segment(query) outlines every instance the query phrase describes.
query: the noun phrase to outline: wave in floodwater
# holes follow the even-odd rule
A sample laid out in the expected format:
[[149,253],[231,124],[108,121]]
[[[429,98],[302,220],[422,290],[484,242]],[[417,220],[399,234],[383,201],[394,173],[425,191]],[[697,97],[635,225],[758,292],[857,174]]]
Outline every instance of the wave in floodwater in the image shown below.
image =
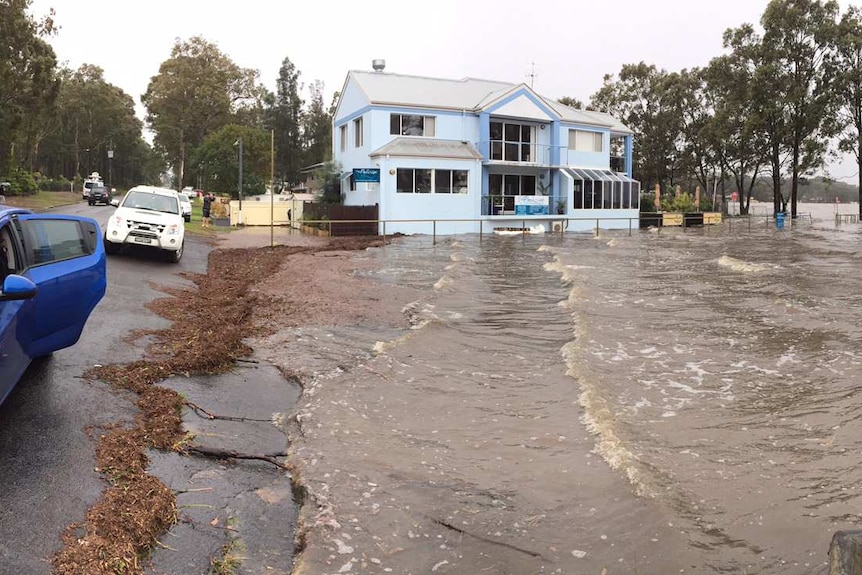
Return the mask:
[[[631,484],[634,497],[668,509],[668,521],[685,531],[711,571],[759,573],[811,573],[822,567],[832,532],[862,525],[862,347],[862,307],[856,302],[862,290],[862,234],[857,227],[830,225],[832,211],[808,225],[794,224],[783,230],[744,227],[607,233],[578,236],[461,237],[429,247],[427,239],[409,238],[378,252],[382,280],[426,289],[430,299],[415,308],[420,335],[397,342],[401,354],[439,357],[427,371],[410,372],[414,381],[476,373],[511,386],[512,395],[543,392],[536,382],[563,376],[576,404],[542,403],[529,414],[541,421],[566,408],[594,437],[596,454]],[[547,374],[537,366],[561,364],[561,376]]]

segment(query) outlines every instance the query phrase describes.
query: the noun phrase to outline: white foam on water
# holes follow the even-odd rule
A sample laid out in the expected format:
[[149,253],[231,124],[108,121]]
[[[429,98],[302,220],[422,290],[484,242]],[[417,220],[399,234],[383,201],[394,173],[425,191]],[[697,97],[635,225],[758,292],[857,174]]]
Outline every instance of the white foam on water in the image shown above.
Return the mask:
[[768,271],[777,267],[768,264],[748,262],[724,255],[719,258],[718,264],[723,267],[727,267],[734,271],[746,273],[758,273]]
[[639,459],[626,446],[616,433],[615,426],[616,419],[602,396],[598,387],[585,375],[580,373],[577,344],[581,336],[577,333],[575,339],[562,347],[561,352],[568,368],[566,373],[579,382],[581,390],[579,402],[584,411],[582,421],[589,432],[597,437],[594,451],[600,455],[611,468],[624,474],[639,496],[655,497],[656,493],[647,483],[647,479],[642,472]]
[[432,287],[436,290],[440,290],[453,285],[454,281],[450,276],[444,274]]

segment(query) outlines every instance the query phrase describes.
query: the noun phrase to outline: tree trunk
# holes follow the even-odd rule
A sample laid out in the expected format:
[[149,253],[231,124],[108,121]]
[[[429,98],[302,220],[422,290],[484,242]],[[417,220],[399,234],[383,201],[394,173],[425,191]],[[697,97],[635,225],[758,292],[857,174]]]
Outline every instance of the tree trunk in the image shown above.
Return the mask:
[[862,222],[862,133],[859,133],[857,144],[858,145],[857,154],[857,170],[858,180],[859,202],[859,218]]
[[801,144],[797,141],[794,141],[793,158],[790,201],[791,207],[791,219],[795,219],[797,216],[797,200],[799,171],[799,149]]

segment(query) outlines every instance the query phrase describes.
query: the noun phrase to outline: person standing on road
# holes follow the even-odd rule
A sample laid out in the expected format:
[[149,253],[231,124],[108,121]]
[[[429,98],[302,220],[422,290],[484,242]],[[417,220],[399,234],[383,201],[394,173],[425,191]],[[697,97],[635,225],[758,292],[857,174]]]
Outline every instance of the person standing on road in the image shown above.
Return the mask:
[[211,228],[211,223],[210,216],[212,203],[216,197],[212,193],[208,193],[203,196],[202,215],[202,228]]

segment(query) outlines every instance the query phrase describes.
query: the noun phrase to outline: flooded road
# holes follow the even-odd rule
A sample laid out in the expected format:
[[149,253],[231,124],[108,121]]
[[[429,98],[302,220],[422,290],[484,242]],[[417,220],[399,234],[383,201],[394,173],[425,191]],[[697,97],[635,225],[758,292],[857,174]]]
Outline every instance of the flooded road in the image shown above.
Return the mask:
[[[470,506],[479,506],[463,529],[540,555],[545,564],[516,555],[492,564],[449,544],[449,554],[414,551],[414,565],[466,565],[491,572],[629,573],[720,572],[775,574],[824,572],[832,532],[862,524],[862,396],[862,334],[860,226],[834,226],[834,206],[813,206],[814,220],[777,230],[773,225],[718,227],[570,236],[450,237],[432,246],[429,238],[411,237],[363,255],[379,264],[370,275],[384,284],[413,287],[431,295],[411,307],[415,329],[403,337],[378,344],[371,374],[342,376],[350,388],[388,387],[374,411],[401,410],[386,420],[386,432],[362,444],[392,455],[390,475],[403,484],[436,475],[450,493],[432,503],[451,518]],[[408,447],[423,451],[415,463]],[[483,506],[508,510],[487,514]]]

